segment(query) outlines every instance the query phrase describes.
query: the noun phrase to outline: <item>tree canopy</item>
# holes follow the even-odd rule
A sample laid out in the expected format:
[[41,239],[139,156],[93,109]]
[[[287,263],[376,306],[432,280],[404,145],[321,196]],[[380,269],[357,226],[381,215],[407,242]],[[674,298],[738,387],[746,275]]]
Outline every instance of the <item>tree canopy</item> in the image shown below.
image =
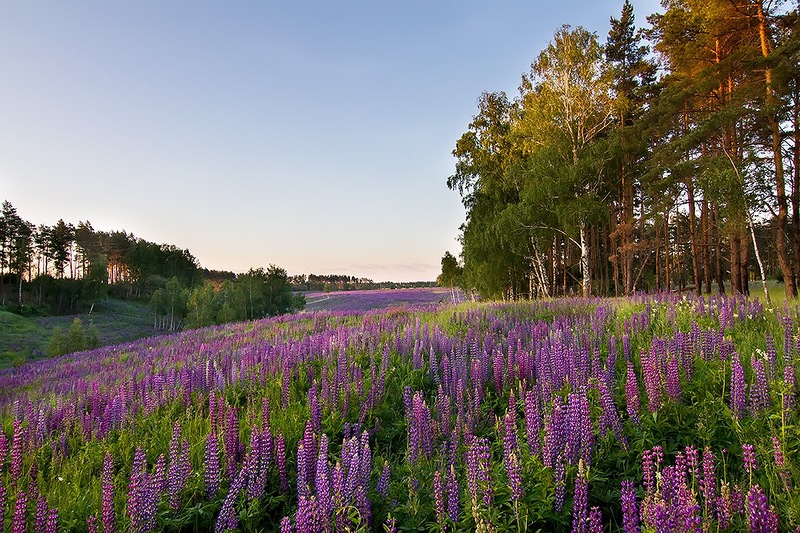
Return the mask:
[[[460,285],[488,297],[518,298],[567,294],[630,294],[637,290],[694,290],[697,294],[713,290],[747,293],[751,279],[773,277],[781,279],[788,296],[796,296],[800,269],[800,155],[798,68],[799,61],[798,10],[781,2],[666,0],[663,13],[648,17],[648,26],[637,30],[633,6],[626,0],[618,18],[612,17],[605,43],[588,29],[563,25],[522,76],[518,96],[511,98],[503,92],[484,92],[478,99],[477,113],[454,147],[455,171],[447,185],[461,195],[467,218],[461,229]],[[447,253],[443,259],[442,280],[455,269]]]

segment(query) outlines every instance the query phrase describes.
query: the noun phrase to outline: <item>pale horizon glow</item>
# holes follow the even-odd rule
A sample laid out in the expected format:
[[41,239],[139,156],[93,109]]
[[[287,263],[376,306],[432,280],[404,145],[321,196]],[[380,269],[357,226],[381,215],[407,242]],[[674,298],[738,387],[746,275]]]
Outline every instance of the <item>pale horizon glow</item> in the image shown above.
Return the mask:
[[[146,240],[188,249],[204,268],[240,272],[274,263],[293,274],[343,274],[383,281],[435,280],[445,250],[459,254],[458,231],[466,216],[458,194],[445,185],[455,166],[451,151],[473,117],[481,91],[505,91],[514,98],[522,75],[561,24],[582,25],[604,40],[611,16],[619,17],[622,0],[539,2],[305,2],[123,2],[6,2],[0,9],[0,63],[4,68],[0,100],[0,200],[10,201],[23,218],[37,225],[88,220],[98,230],[124,230]],[[655,0],[633,1],[638,27],[660,6]]]

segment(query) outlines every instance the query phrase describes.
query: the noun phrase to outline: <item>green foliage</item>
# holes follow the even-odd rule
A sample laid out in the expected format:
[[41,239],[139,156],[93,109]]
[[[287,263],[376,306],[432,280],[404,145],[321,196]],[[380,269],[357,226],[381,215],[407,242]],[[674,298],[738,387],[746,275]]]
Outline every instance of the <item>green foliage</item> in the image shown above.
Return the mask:
[[[518,332],[529,331],[569,317],[581,320],[606,314],[605,328],[583,330],[588,342],[599,341],[601,364],[608,359],[608,339],[635,321],[650,321],[631,337],[631,359],[641,380],[641,353],[648,350],[654,336],[669,337],[677,332],[716,331],[721,321],[708,301],[705,313],[698,312],[698,301],[636,300],[609,304],[595,300],[563,300],[506,304],[471,304],[429,312],[396,312],[390,315],[313,317],[301,315],[288,321],[255,323],[195,332],[179,341],[170,336],[163,340],[177,351],[193,344],[235,341],[227,346],[247,347],[250,341],[260,346],[292,339],[300,342],[324,331],[351,331],[354,344],[330,344],[333,350],[341,349],[348,375],[340,385],[339,398],[322,405],[321,431],[330,437],[331,465],[342,458],[341,439],[347,425],[357,421],[370,432],[372,528],[380,528],[390,515],[398,519],[398,530],[442,530],[436,519],[433,496],[433,476],[447,468],[443,456],[423,457],[411,464],[408,459],[408,422],[402,400],[406,386],[421,394],[432,410],[440,393],[426,355],[421,366],[412,364],[412,355],[403,349],[429,333],[444,331],[454,339],[477,338],[503,347]],[[788,391],[772,381],[772,408],[762,416],[733,419],[729,405],[730,361],[696,352],[691,354],[693,376],[680,372],[681,398],[665,401],[655,414],[643,409],[639,426],[625,415],[624,374],[627,362],[618,356],[612,396],[621,417],[627,448],[611,432],[599,433],[604,407],[591,379],[588,397],[596,442],[588,475],[588,503],[601,507],[604,524],[613,531],[621,527],[620,480],[642,481],[642,452],[658,444],[664,448],[666,466],[688,445],[712,450],[717,458],[717,478],[746,489],[749,479],[741,464],[741,444],[754,442],[759,466],[752,481],[764,487],[788,530],[800,522],[798,496],[784,490],[772,457],[771,436],[779,436],[790,464],[800,446],[793,420],[781,420],[779,397]],[[85,439],[78,427],[64,434],[68,453],[56,452],[50,442],[24,457],[24,470],[37,463],[39,488],[49,501],[58,501],[62,529],[84,529],[86,515],[95,514],[101,505],[99,476],[106,450],[115,458],[115,505],[121,531],[127,526],[125,489],[130,484],[130,462],[137,445],[147,452],[147,471],[152,474],[159,454],[168,454],[172,426],[177,422],[190,446],[191,474],[177,513],[160,501],[156,527],[165,530],[212,530],[231,480],[226,479],[218,498],[205,498],[203,482],[204,442],[210,430],[207,391],[195,390],[149,410],[141,410],[126,428],[115,429],[102,439]],[[471,416],[472,406],[460,416],[474,417],[469,433],[489,440],[493,505],[472,507],[463,463],[468,444],[461,439],[454,451],[462,507],[457,523],[446,521],[449,530],[474,530],[479,523],[489,523],[498,531],[570,531],[577,466],[568,464],[564,481],[557,481],[553,469],[529,453],[522,398],[529,385],[511,378],[496,391],[490,369],[487,382],[478,381],[483,400]],[[239,413],[239,441],[246,444],[261,421],[262,399],[271,404],[271,435],[283,434],[289,449],[290,494],[280,493],[275,466],[269,466],[267,494],[255,503],[241,496],[236,503],[240,531],[274,530],[282,516],[292,516],[296,509],[296,446],[311,415],[308,392],[336,374],[338,359],[313,353],[298,361],[290,376],[285,401],[282,395],[284,375],[280,369],[263,377],[257,365],[214,391]],[[764,349],[767,332],[778,339],[783,327],[772,312],[759,319],[737,320],[725,330],[725,336],[743,356],[751,384],[750,361],[754,350]],[[509,410],[516,411],[522,498],[513,502],[503,460],[504,427],[501,419]],[[363,401],[377,376],[369,371],[386,366],[384,393],[367,409]],[[373,484],[385,462],[389,464],[392,476],[388,498],[379,498]],[[121,353],[99,362],[102,368],[130,364],[137,354]],[[564,510],[557,511],[552,507],[559,484],[567,489]],[[167,374],[197,361],[191,356],[163,369]],[[745,531],[747,519],[735,521],[731,531]],[[214,353],[215,363],[202,368],[213,368],[227,356]],[[353,513],[354,528],[367,528]],[[152,364],[168,363],[153,352]],[[3,419],[4,431],[9,435],[11,418]],[[553,393],[566,399],[569,386]],[[542,407],[545,418],[552,406],[548,401]],[[459,417],[453,404],[450,423]],[[509,406],[512,389],[518,401]],[[343,410],[346,393],[352,399]],[[792,465],[791,482],[798,476]],[[439,357],[456,353],[446,349]],[[436,425],[440,414],[432,412]]]
[[99,347],[100,345],[99,331],[94,324],[91,320],[86,330],[85,337],[85,349],[94,349]]
[[447,250],[441,261],[441,273],[437,281],[440,286],[447,287],[452,287],[459,286],[461,282],[461,277],[463,274],[463,267],[459,265],[457,259]]
[[95,348],[99,346],[99,338],[98,333],[93,323],[91,322],[87,332],[84,331],[83,323],[80,319],[75,317],[65,334],[59,326],[53,328],[53,333],[49,343],[47,352],[49,356],[58,356],[87,349]]
[[79,318],[75,318],[69,328],[67,334],[67,344],[68,352],[82,351],[85,346],[85,336],[82,322]]
[[69,352],[69,347],[68,340],[64,333],[60,327],[54,327],[51,339],[48,345],[47,354],[50,356],[57,356],[65,354]]

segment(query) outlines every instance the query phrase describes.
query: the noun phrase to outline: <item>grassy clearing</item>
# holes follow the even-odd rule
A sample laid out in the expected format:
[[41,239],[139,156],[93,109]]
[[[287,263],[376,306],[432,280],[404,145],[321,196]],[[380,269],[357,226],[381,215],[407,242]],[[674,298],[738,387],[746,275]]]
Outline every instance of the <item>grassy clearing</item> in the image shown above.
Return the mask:
[[86,327],[92,322],[99,332],[100,344],[104,346],[135,340],[151,336],[157,333],[153,328],[152,319],[148,306],[137,302],[109,299],[95,307],[91,315],[85,314],[48,317],[25,317],[0,310],[0,368],[5,368],[31,360],[46,357],[48,344],[56,326],[66,331],[75,318],[80,318]]

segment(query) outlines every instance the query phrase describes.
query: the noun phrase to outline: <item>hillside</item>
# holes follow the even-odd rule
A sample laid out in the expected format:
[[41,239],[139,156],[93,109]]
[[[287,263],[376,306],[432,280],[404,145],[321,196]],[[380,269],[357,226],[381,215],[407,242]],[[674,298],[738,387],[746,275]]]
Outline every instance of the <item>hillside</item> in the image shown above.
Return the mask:
[[[661,531],[792,531],[800,525],[799,471],[795,460],[800,440],[796,427],[799,308],[786,305],[774,311],[745,298],[660,295],[621,300],[576,299],[390,308],[363,312],[313,312],[200,329],[42,361],[0,372],[0,443],[10,458],[0,480],[4,530],[31,530],[39,517],[52,517],[60,530],[145,531],[327,531],[332,530],[413,531]],[[661,527],[670,516],[683,520],[673,528]]]
[[101,346],[126,342],[159,334],[153,327],[152,314],[147,305],[137,302],[109,298],[94,307],[92,314],[69,315],[45,317],[25,317],[0,310],[0,367],[4,367],[27,360],[36,359],[46,356],[47,346],[56,326],[66,331],[75,318],[79,318],[87,327],[90,322],[97,328]]

